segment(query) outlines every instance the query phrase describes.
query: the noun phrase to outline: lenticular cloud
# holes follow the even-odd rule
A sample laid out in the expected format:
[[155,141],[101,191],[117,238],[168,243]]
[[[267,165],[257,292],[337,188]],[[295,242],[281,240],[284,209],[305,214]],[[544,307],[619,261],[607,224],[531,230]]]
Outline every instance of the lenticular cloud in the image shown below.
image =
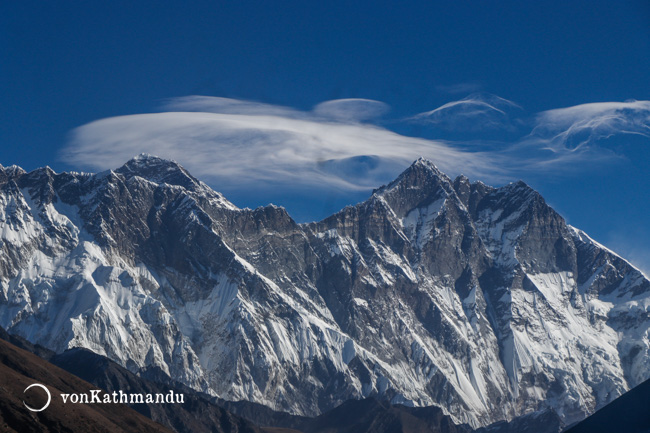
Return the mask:
[[[339,101],[317,106],[314,112],[299,112],[285,108],[218,98],[213,99],[181,99],[170,106],[176,109],[203,109],[212,111],[178,111],[117,117],[99,120],[75,129],[70,142],[63,154],[67,162],[93,170],[114,168],[137,153],[145,152],[176,160],[201,177],[220,185],[240,185],[248,187],[259,184],[289,187],[296,184],[317,186],[329,185],[344,190],[371,189],[393,177],[414,160],[422,156],[435,160],[441,169],[451,173],[463,172],[472,176],[495,179],[502,171],[492,156],[475,152],[466,152],[442,142],[405,136],[359,120],[367,116],[374,117],[384,105],[375,101]],[[372,157],[374,162],[371,166],[364,162],[365,177],[356,175],[355,161],[365,161],[362,157]]]
[[[62,155],[66,162],[86,170],[103,170],[116,167],[136,154],[144,152],[175,160],[206,181],[220,188],[248,190],[252,187],[294,189],[299,186],[320,189],[335,189],[343,192],[368,190],[393,178],[419,156],[428,158],[449,174],[462,174],[494,183],[514,180],[524,174],[560,172],[564,166],[586,160],[603,163],[612,158],[611,151],[599,146],[599,139],[621,134],[634,134],[650,138],[650,101],[593,103],[546,111],[529,116],[515,103],[490,94],[477,94],[403,120],[404,124],[418,123],[431,129],[424,138],[400,134],[371,122],[388,112],[388,106],[382,102],[363,99],[348,99],[322,102],[309,112],[263,103],[216,97],[193,96],[171,99],[163,106],[164,112],[116,117],[98,120],[75,129]],[[494,135],[492,139],[483,132],[499,128],[510,132],[506,135]],[[462,133],[473,129],[482,133],[465,142]],[[436,135],[442,126],[447,132],[459,131],[458,135]]]

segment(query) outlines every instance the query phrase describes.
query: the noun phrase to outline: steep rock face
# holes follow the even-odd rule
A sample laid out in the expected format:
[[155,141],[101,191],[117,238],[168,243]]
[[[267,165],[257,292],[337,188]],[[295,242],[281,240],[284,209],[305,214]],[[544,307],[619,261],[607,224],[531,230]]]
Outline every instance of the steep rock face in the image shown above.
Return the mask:
[[344,209],[319,223],[296,224],[282,208],[239,209],[173,162],[140,155],[116,170],[98,174],[54,173],[46,168],[27,173],[15,167],[0,170],[0,326],[58,352],[71,347],[84,347],[111,358],[134,372],[153,365],[189,386],[231,400],[250,400],[304,415],[316,415],[348,399],[373,396],[415,406],[438,404],[458,422],[478,426],[550,407],[568,423],[581,418],[650,376],[648,341],[650,283],[638,270],[567,223],[522,181],[496,189],[461,177],[452,181],[428,161],[418,160],[392,183],[376,190],[367,201]]

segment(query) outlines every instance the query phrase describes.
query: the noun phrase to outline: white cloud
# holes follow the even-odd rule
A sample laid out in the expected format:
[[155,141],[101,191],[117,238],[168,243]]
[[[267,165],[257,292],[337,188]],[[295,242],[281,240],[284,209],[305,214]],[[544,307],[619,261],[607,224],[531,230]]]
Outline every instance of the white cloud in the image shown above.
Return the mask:
[[383,102],[366,99],[353,98],[351,99],[343,99],[326,101],[315,106],[313,112],[319,116],[345,122],[355,122],[364,121],[380,117],[389,111],[389,106]]
[[436,88],[438,91],[449,94],[467,94],[479,91],[482,87],[480,83],[476,82],[463,82],[459,83],[444,85],[437,85]]
[[[404,136],[376,126],[323,119],[313,115],[303,115],[272,106],[264,113],[264,105],[237,104],[223,98],[213,101],[202,98],[196,106],[187,99],[171,103],[175,107],[223,109],[237,114],[198,112],[170,112],[124,116],[99,120],[75,129],[70,142],[63,152],[63,158],[69,163],[83,169],[100,170],[117,167],[136,154],[144,152],[176,160],[197,176],[216,186],[264,187],[331,187],[351,191],[375,187],[390,180],[414,160],[421,156],[431,159],[444,171],[451,174],[463,172],[471,177],[503,181],[500,158],[477,152],[464,152],[442,142]],[[366,176],[356,176],[354,162],[365,156],[372,156],[375,162],[370,166],[363,164]]]
[[168,99],[162,106],[164,111],[193,112],[205,112],[227,114],[256,115],[271,115],[294,119],[333,120],[348,123],[366,121],[380,117],[389,111],[390,107],[385,103],[374,100],[359,98],[354,98],[331,100],[317,104],[312,111],[300,111],[292,108],[258,102],[228,98],[194,95]]
[[275,105],[252,101],[242,100],[230,98],[195,95],[173,98],[167,100],[162,107],[164,111],[187,112],[206,112],[228,114],[257,115],[273,115],[292,118],[304,118],[309,117],[309,113],[282,106]]
[[536,124],[531,135],[547,139],[554,146],[564,146],[572,149],[591,144],[616,134],[632,134],[650,137],[650,101],[630,101],[626,102],[608,102],[584,104],[570,107],[550,110],[539,113],[536,117]]
[[512,130],[516,129],[517,118],[523,113],[523,109],[515,103],[506,99],[487,93],[474,93],[460,100],[449,102],[433,110],[417,114],[408,120],[415,122],[425,124],[448,131],[461,132],[482,132],[490,130]]
[[[169,100],[164,107],[168,112],[124,116],[98,120],[75,129],[63,154],[64,161],[85,170],[102,170],[118,167],[134,155],[144,152],[179,161],[193,173],[218,189],[227,187],[230,191],[254,188],[279,189],[311,188],[350,191],[368,190],[392,179],[420,155],[431,160],[449,175],[462,174],[496,184],[535,174],[558,174],[570,166],[573,172],[579,167],[609,162],[618,156],[613,151],[596,146],[570,147],[564,137],[582,131],[589,131],[589,138],[621,132],[648,135],[650,101],[588,104],[542,112],[535,117],[535,128],[531,134],[506,141],[466,142],[409,137],[363,121],[380,115],[388,109],[383,102],[361,99],[334,100],[318,104],[311,112],[273,105],[218,97],[190,96]],[[482,94],[456,101],[417,116],[429,121],[437,116],[449,123],[470,121],[476,123],[510,121],[510,112],[523,110],[517,105],[498,96]]]

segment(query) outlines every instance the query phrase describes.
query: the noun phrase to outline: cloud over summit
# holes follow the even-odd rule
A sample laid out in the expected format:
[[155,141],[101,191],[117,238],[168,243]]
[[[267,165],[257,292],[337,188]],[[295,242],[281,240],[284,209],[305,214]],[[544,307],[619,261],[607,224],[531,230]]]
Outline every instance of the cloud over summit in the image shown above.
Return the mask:
[[[492,157],[460,151],[442,142],[401,135],[378,126],[363,123],[362,119],[374,117],[385,110],[385,104],[367,100],[332,101],[318,105],[313,112],[302,112],[282,107],[223,98],[189,97],[168,102],[165,108],[175,111],[116,117],[95,121],[75,129],[62,157],[69,163],[89,170],[102,170],[116,167],[134,155],[143,152],[177,160],[198,176],[216,185],[238,185],[244,188],[264,186],[292,189],[297,185],[319,188],[332,187],[342,190],[368,190],[390,179],[418,157],[424,156],[434,160],[444,170],[453,173],[460,169],[473,176],[494,178],[500,171]],[[364,164],[366,176],[359,177],[352,161],[363,161],[357,157],[373,156],[375,163],[369,168]]]
[[[641,138],[641,146],[650,145],[649,101],[611,102],[579,105],[530,114],[517,105],[501,98],[472,95],[458,101],[453,101],[422,114],[422,135],[408,129],[414,125],[413,119],[390,119],[387,105],[381,102],[362,99],[326,101],[307,111],[269,104],[218,97],[190,96],[168,100],[162,108],[163,112],[114,117],[95,121],[74,129],[60,157],[69,165],[85,171],[100,171],[118,167],[135,155],[143,152],[178,161],[192,173],[240,205],[262,205],[271,202],[286,206],[297,221],[307,221],[325,217],[346,205],[365,199],[373,189],[393,179],[419,156],[429,159],[450,176],[461,174],[496,185],[523,178],[528,181],[577,177],[584,173],[598,173],[615,162],[625,163],[627,154],[616,152],[612,141],[626,143],[631,135]],[[468,122],[474,127],[469,135],[463,128]],[[638,257],[648,257],[644,248]]]
[[[307,111],[263,103],[207,96],[190,96],[168,100],[163,107],[164,112],[115,117],[95,121],[75,129],[61,156],[70,164],[88,170],[102,170],[117,167],[134,155],[143,152],[177,160],[198,176],[214,185],[235,188],[335,189],[339,191],[367,191],[391,179],[414,160],[422,156],[433,161],[444,171],[452,175],[463,173],[472,178],[500,184],[535,172],[547,174],[582,160],[602,163],[613,155],[611,151],[598,147],[597,138],[621,134],[635,134],[650,138],[650,101],[641,101],[586,104],[527,115],[521,106],[491,94],[473,94],[460,100],[450,102],[430,111],[413,116],[407,122],[417,121],[434,128],[429,135],[435,135],[442,124],[446,129],[440,140],[400,134],[370,122],[388,112],[387,103],[365,99],[345,99],[324,102]],[[500,128],[508,129],[510,136],[500,141],[485,141],[483,146],[467,146],[465,132],[481,132]]]

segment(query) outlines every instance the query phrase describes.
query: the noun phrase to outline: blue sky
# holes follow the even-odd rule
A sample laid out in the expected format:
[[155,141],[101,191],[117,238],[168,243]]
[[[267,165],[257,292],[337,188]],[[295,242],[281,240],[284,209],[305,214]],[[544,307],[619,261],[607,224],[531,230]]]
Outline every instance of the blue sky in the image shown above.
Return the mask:
[[461,173],[497,186],[521,178],[540,191],[569,222],[650,272],[650,127],[648,101],[650,97],[650,5],[647,1],[499,2],[414,2],[389,5],[385,2],[234,2],[194,1],[181,5],[177,2],[47,2],[25,1],[0,4],[0,164],[17,164],[28,170],[47,164],[58,171],[112,169],[140,151],[174,158],[238,205],[253,207],[270,202],[284,205],[297,220],[315,219],[368,196],[372,187],[388,181],[420,154],[453,176]]

